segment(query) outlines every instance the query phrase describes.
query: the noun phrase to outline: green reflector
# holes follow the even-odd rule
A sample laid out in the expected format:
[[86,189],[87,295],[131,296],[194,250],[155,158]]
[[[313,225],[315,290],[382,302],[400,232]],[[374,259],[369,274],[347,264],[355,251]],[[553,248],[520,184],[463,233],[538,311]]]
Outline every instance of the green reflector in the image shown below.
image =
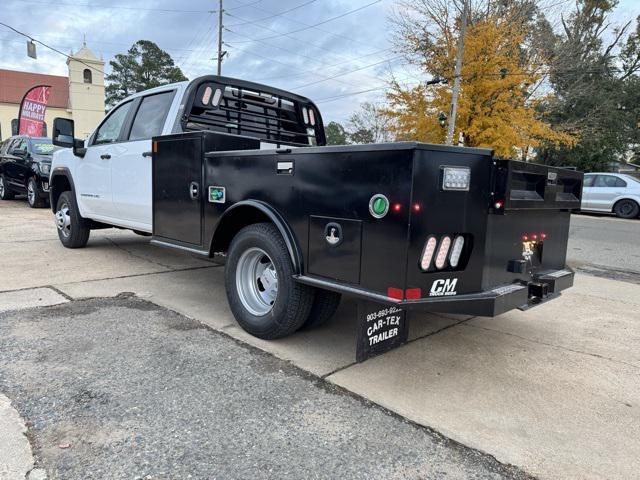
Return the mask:
[[374,213],[380,215],[384,213],[387,207],[387,203],[385,199],[378,197],[374,202],[373,207]]

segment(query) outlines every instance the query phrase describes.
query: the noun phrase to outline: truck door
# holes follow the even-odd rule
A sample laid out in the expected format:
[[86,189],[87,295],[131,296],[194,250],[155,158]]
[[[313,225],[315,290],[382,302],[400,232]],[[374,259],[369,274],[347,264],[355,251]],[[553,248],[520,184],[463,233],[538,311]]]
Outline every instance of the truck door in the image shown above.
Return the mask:
[[112,159],[111,177],[113,188],[113,201],[118,213],[119,218],[138,225],[143,229],[151,231],[152,225],[152,171],[151,138],[162,134],[164,125],[175,94],[175,89],[163,92],[148,95],[136,100],[134,107],[136,111],[130,129],[126,135],[126,141],[122,144],[125,148],[123,153]]
[[84,158],[79,159],[77,169],[74,174],[79,178],[76,184],[78,188],[76,195],[83,213],[95,216],[109,218],[117,218],[117,213],[113,205],[111,175],[112,161],[126,149],[122,145],[121,132],[133,103],[129,101],[114,108],[98,128],[96,132],[91,139]]
[[7,174],[7,181],[20,190],[24,190],[26,185],[26,176],[28,168],[27,151],[27,139],[23,137],[19,137],[13,142],[7,154],[8,162],[6,166]]

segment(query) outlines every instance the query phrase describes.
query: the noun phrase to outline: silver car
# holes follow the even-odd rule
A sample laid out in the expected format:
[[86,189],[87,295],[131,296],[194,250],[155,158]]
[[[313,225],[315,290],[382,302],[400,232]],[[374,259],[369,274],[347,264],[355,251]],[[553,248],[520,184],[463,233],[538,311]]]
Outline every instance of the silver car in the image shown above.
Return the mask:
[[581,205],[582,211],[589,211],[607,213],[613,213],[619,217],[624,218],[636,218],[640,213],[640,180],[629,175],[612,173],[589,173],[584,176],[583,195]]

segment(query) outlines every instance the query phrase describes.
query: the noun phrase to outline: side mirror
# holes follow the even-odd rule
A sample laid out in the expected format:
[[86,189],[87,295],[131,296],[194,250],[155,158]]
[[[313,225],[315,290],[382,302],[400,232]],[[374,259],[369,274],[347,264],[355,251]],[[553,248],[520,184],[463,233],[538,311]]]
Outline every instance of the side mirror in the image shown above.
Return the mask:
[[57,146],[65,148],[72,148],[75,156],[84,157],[86,151],[83,141],[75,138],[74,133],[74,121],[66,118],[55,118],[53,125],[52,143]]

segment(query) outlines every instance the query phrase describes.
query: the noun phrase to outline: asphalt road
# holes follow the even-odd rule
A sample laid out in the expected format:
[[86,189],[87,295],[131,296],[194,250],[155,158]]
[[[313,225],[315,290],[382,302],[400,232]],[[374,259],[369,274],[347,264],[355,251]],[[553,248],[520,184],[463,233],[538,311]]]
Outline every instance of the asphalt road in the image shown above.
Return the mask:
[[568,249],[568,261],[571,266],[588,273],[636,283],[640,283],[640,219],[634,220],[624,220],[609,216],[602,216],[581,214],[572,216]]
[[521,470],[500,464],[493,457],[465,447],[385,411],[265,353],[238,343],[198,322],[134,297],[122,295],[114,298],[76,301],[62,305],[0,314],[0,386],[26,420],[38,467],[46,469],[50,479],[286,478],[399,478],[528,478]]

